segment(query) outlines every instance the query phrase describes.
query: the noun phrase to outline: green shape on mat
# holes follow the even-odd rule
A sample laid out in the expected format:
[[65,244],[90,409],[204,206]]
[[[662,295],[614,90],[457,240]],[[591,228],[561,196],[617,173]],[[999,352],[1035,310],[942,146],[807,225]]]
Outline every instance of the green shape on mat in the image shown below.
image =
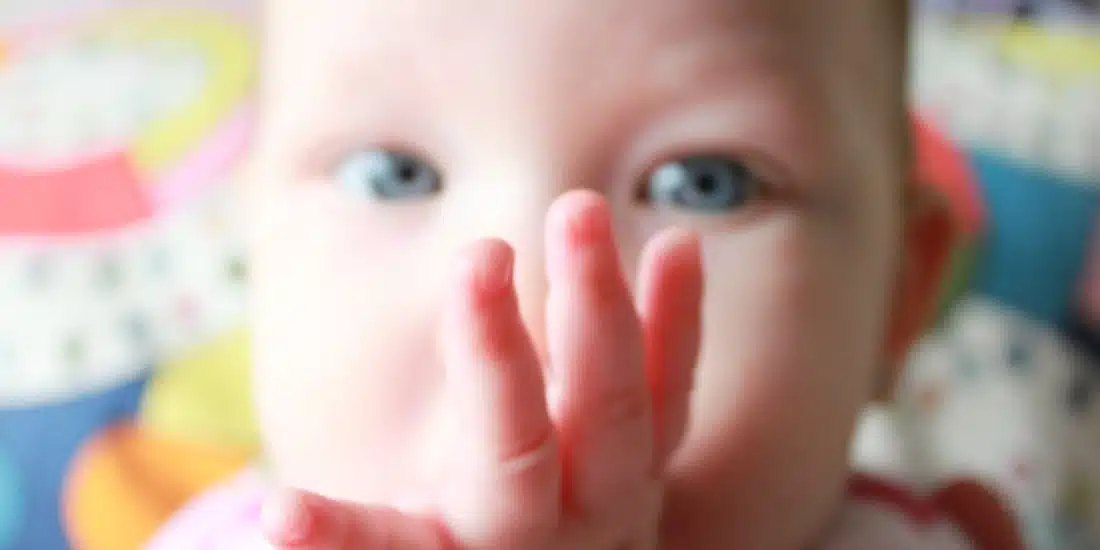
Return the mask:
[[22,492],[20,488],[19,475],[14,459],[0,446],[0,548],[9,548],[14,545],[23,521],[24,505]]
[[975,238],[955,248],[950,258],[942,287],[940,293],[939,304],[934,322],[937,326],[943,322],[961,298],[971,289],[971,285],[977,270],[979,250],[980,246],[979,237]]

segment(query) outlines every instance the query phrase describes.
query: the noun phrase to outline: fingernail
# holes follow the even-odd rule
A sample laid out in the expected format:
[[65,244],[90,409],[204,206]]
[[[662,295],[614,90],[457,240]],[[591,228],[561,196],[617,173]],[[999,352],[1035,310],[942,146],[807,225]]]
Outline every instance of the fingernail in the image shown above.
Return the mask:
[[494,291],[504,291],[510,288],[513,284],[514,262],[514,254],[511,248],[505,244],[501,243],[499,250],[495,251],[496,256],[491,264],[487,265],[488,271],[485,278],[486,289]]
[[511,287],[513,278],[514,260],[514,255],[510,246],[501,241],[490,240],[476,245],[463,256],[461,269],[464,273],[465,280],[482,292],[489,293],[496,293],[504,291]]
[[598,193],[588,190],[577,190],[565,194],[558,198],[551,207],[548,216],[548,238],[555,240],[563,237],[567,244],[575,247],[592,245],[607,241],[611,235],[611,216],[605,199]]
[[610,213],[602,198],[595,196],[576,201],[576,208],[568,217],[567,226],[569,242],[575,246],[588,246],[604,244],[610,240],[612,232]]
[[286,545],[291,545],[303,543],[309,537],[312,520],[308,506],[300,495],[288,491],[277,495],[264,502],[261,518],[265,533],[276,543]]

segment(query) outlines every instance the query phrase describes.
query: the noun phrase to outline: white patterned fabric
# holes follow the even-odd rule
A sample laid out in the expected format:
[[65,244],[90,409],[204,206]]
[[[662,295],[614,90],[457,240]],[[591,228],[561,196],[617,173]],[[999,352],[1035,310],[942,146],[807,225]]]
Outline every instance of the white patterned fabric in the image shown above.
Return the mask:
[[1010,496],[1032,545],[1039,550],[1100,549],[1100,377],[1095,365],[1057,332],[982,298],[968,298],[959,307],[943,329],[926,339],[915,351],[894,409],[873,411],[866,420],[857,447],[857,460],[869,468],[933,484],[938,480],[964,475],[980,478]]

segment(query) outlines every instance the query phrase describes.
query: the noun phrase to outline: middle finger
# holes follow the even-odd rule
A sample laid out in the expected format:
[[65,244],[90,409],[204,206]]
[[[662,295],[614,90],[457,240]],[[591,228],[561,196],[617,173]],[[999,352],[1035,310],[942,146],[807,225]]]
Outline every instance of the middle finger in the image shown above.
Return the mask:
[[560,389],[560,400],[554,411],[566,453],[566,499],[584,515],[599,515],[622,507],[624,498],[630,499],[651,481],[654,448],[650,390],[645,375],[640,324],[618,258],[618,252],[612,235],[610,210],[602,197],[594,192],[578,191],[563,196],[554,204],[548,217],[547,244],[549,285],[547,335],[552,372]]

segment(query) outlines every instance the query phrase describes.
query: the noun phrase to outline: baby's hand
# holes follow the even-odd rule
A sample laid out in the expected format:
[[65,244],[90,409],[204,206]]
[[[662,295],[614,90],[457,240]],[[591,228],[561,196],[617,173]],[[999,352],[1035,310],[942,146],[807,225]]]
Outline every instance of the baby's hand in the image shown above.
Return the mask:
[[[665,463],[683,435],[700,335],[702,272],[698,238],[674,229],[653,239],[642,258],[635,306],[620,266],[607,204],[593,192],[573,192],[559,199],[549,214],[547,234],[548,297],[547,330],[548,365],[542,365],[521,318],[512,277],[513,252],[504,242],[490,240],[477,244],[465,256],[445,314],[443,344],[448,382],[464,432],[453,452],[454,472],[426,515],[413,515],[387,508],[346,504],[299,492],[286,493],[270,501],[265,514],[265,535],[277,548],[304,550],[421,550],[482,549],[517,550],[553,548],[608,550],[656,548]],[[548,408],[544,373],[551,375],[557,396]]]

